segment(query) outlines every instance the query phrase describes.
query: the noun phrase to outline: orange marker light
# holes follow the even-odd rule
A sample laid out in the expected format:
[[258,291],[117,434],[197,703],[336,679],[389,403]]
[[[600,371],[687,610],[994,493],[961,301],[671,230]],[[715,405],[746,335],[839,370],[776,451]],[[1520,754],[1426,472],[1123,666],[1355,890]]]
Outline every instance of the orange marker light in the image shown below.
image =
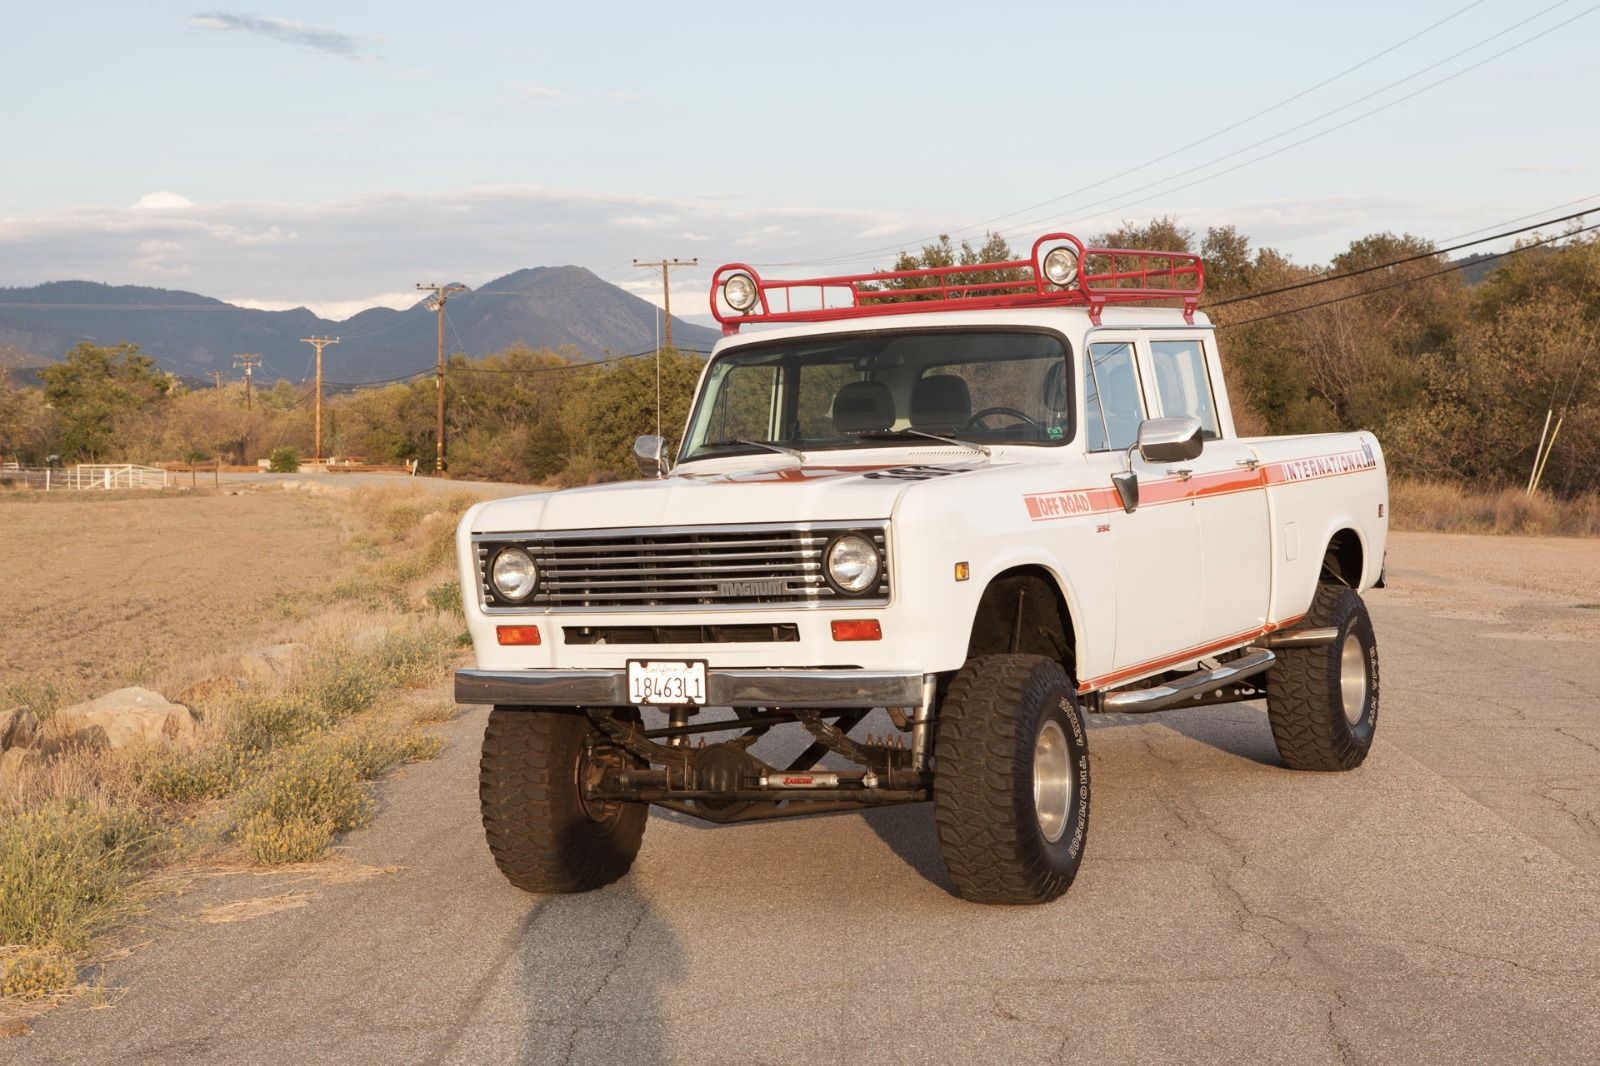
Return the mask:
[[860,619],[858,620],[836,620],[831,623],[832,638],[837,641],[876,641],[882,638],[881,626],[877,619]]
[[523,625],[521,626],[498,626],[496,630],[498,643],[504,646],[536,646],[541,644],[541,634],[537,625]]

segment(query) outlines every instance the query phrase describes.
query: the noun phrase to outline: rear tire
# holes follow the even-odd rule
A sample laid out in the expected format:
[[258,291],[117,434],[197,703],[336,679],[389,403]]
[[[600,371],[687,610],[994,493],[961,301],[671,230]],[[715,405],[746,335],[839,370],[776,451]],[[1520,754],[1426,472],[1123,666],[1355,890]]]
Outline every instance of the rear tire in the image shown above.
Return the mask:
[[1037,655],[999,654],[971,659],[954,678],[939,709],[934,748],[935,768],[934,806],[939,839],[947,869],[959,895],[970,901],[997,904],[1038,904],[1056,899],[1068,889],[1081,863],[1089,816],[1089,766],[1086,731],[1074,690],[1060,663]]
[[1358,592],[1343,585],[1320,585],[1304,624],[1309,628],[1334,627],[1339,633],[1332,645],[1279,651],[1267,679],[1267,707],[1275,744],[1285,763],[1292,769],[1312,771],[1347,771],[1362,764],[1373,742],[1379,705],[1379,662],[1376,641],[1368,612]]
[[480,801],[485,834],[497,866],[512,884],[529,892],[570,893],[592,890],[613,882],[628,872],[640,847],[648,812],[645,803],[616,803],[593,809],[583,799],[579,783],[587,739],[599,734],[583,712],[497,707],[491,711],[485,734],[480,765]]

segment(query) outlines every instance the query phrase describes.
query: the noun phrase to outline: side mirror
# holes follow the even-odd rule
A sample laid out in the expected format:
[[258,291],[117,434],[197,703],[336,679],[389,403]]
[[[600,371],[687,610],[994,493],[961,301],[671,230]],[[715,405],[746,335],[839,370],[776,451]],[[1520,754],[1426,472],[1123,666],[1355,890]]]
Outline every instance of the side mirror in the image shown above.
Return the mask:
[[666,456],[666,440],[658,435],[645,435],[637,438],[633,448],[634,457],[642,476],[652,478],[664,478],[668,471],[668,462]]
[[1191,416],[1177,416],[1145,420],[1140,423],[1137,435],[1137,447],[1144,461],[1154,463],[1177,462],[1192,460],[1200,455],[1204,446],[1203,427],[1198,418]]
[[1131,514],[1136,510],[1139,504],[1139,484],[1137,475],[1131,471],[1112,474],[1112,482],[1125,512]]

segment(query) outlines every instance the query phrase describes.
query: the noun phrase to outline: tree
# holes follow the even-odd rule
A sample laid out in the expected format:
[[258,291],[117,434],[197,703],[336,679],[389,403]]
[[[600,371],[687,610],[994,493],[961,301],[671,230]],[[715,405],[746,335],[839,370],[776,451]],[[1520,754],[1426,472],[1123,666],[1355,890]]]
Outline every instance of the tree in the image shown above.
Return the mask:
[[56,413],[56,447],[61,455],[81,462],[109,456],[117,446],[118,422],[161,403],[173,386],[173,379],[158,369],[153,359],[141,353],[137,346],[126,342],[107,348],[84,342],[69,351],[63,361],[40,370],[45,398]]
[[[1016,257],[1003,236],[995,232],[988,232],[983,243],[975,248],[965,239],[957,250],[947,234],[941,235],[936,243],[923,246],[919,255],[902,251],[891,269],[896,272],[959,266],[965,267],[1013,261]],[[1030,275],[1019,269],[955,272],[944,279],[946,286],[961,286],[1025,280]],[[937,279],[922,278],[888,279],[880,288],[892,290],[915,290],[938,287]],[[1002,293],[1005,289],[976,289],[964,295],[979,296]],[[939,298],[935,295],[909,297],[918,300]]]
[[53,438],[53,414],[44,402],[42,393],[39,389],[16,387],[5,368],[0,367],[0,457],[28,464],[40,464],[49,453]]

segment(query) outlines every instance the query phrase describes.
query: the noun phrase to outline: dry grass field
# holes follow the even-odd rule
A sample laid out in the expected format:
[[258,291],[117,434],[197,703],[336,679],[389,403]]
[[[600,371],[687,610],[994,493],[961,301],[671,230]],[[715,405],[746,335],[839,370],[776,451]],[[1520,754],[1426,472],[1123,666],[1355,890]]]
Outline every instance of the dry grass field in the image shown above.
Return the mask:
[[4,545],[4,577],[0,581],[0,699],[46,706],[79,700],[128,683],[170,688],[190,661],[245,642],[284,615],[300,597],[335,580],[347,562],[339,521],[330,499],[295,493],[253,492],[182,494],[0,494],[0,545]]
[[[369,784],[395,766],[435,755],[439,743],[424,727],[455,712],[442,686],[460,633],[451,568],[454,520],[475,497],[404,489],[354,489],[285,485],[227,493],[0,497],[0,536],[11,566],[0,596],[7,634],[0,656],[0,712],[26,706],[41,724],[0,778],[0,1024],[91,988],[96,965],[140,907],[192,871],[217,866],[276,866],[322,859],[339,834],[369,821],[376,807]],[[105,734],[85,733],[62,708],[130,684],[149,688],[187,707],[195,723],[176,738],[114,747]],[[261,664],[265,646],[275,646],[269,669]]]

